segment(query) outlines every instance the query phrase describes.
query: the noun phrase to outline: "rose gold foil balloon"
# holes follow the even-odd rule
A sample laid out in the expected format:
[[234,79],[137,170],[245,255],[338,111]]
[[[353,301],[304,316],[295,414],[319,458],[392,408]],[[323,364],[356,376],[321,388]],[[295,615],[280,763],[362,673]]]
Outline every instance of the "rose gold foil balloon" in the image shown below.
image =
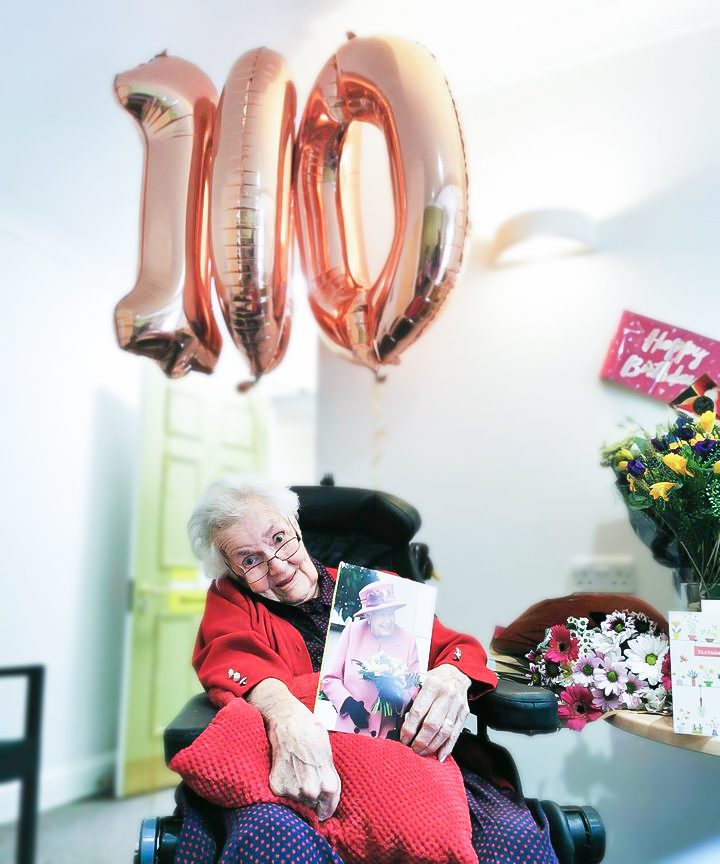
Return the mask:
[[292,166],[296,101],[295,89],[283,58],[275,52],[262,48],[241,55],[230,72],[219,105],[214,133],[211,190],[211,252],[214,280],[227,325],[235,343],[247,359],[254,380],[239,389],[245,389],[278,364],[284,355],[290,331],[291,311],[288,287],[289,252],[292,239],[291,218]]
[[[455,107],[445,79],[434,58],[422,46],[395,38],[352,38],[332,56],[320,74],[309,97],[298,134],[296,196],[299,245],[313,312],[325,336],[345,355],[376,370],[381,363],[396,362],[399,354],[421,334],[439,311],[459,272],[467,228],[467,179],[463,144]],[[395,216],[395,229],[388,257],[377,279],[371,284],[366,267],[353,265],[354,252],[363,248],[362,229],[351,183],[349,197],[339,180],[349,126],[354,121],[371,122],[383,132],[388,149]]]
[[216,111],[217,93],[210,79],[196,66],[181,59],[161,54],[149,62],[116,76],[114,87],[118,101],[137,121],[146,147],[142,194],[140,268],[135,287],[115,308],[115,323],[118,342],[123,349],[155,359],[169,377],[180,377],[193,369],[210,373],[215,365],[222,341],[211,311],[207,240],[209,143]]

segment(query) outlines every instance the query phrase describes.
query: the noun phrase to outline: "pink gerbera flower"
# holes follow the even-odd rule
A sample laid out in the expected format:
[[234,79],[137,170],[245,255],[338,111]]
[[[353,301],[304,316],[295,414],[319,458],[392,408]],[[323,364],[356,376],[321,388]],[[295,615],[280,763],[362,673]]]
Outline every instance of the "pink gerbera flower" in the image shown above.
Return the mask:
[[670,692],[672,688],[670,657],[670,653],[668,650],[663,659],[661,669],[661,682],[666,691]]
[[560,664],[570,663],[578,658],[579,649],[578,640],[572,637],[570,629],[563,625],[556,625],[551,628],[551,632],[549,646],[546,652],[546,658]]
[[593,704],[593,696],[587,688],[578,685],[574,685],[565,689],[560,695],[560,699],[565,704],[560,704],[558,708],[558,715],[568,728],[579,731],[583,729],[586,724],[599,718],[602,712]]

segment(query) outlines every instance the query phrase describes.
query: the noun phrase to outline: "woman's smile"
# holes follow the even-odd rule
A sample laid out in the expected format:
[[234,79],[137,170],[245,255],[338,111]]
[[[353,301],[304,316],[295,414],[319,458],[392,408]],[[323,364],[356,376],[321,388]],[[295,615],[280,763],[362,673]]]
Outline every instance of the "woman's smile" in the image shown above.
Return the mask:
[[288,586],[295,578],[297,574],[297,569],[295,569],[291,575],[273,583],[272,586],[273,589],[281,589]]

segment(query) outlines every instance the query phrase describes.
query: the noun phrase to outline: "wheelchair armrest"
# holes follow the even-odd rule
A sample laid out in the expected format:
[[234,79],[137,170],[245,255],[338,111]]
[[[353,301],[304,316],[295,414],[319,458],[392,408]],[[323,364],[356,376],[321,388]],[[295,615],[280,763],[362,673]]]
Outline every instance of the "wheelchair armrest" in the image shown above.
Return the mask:
[[478,723],[500,731],[518,732],[529,735],[551,733],[560,728],[557,700],[552,692],[544,688],[525,685],[500,678],[497,688],[470,702],[470,711],[478,717]]
[[163,738],[166,765],[181,750],[190,745],[205,729],[218,711],[217,707],[212,704],[204,692],[191,698],[165,730]]

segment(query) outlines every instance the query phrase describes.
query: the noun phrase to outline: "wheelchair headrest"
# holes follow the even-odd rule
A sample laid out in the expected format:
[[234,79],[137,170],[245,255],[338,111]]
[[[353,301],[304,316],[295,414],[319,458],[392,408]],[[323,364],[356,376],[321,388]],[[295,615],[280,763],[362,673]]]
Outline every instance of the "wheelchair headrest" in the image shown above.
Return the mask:
[[375,568],[393,570],[408,578],[417,579],[422,578],[412,557],[409,544],[421,525],[420,515],[416,509],[402,499],[387,493],[355,488],[324,486],[292,486],[300,500],[299,524],[307,547],[313,556],[327,565],[335,567],[341,560]]

